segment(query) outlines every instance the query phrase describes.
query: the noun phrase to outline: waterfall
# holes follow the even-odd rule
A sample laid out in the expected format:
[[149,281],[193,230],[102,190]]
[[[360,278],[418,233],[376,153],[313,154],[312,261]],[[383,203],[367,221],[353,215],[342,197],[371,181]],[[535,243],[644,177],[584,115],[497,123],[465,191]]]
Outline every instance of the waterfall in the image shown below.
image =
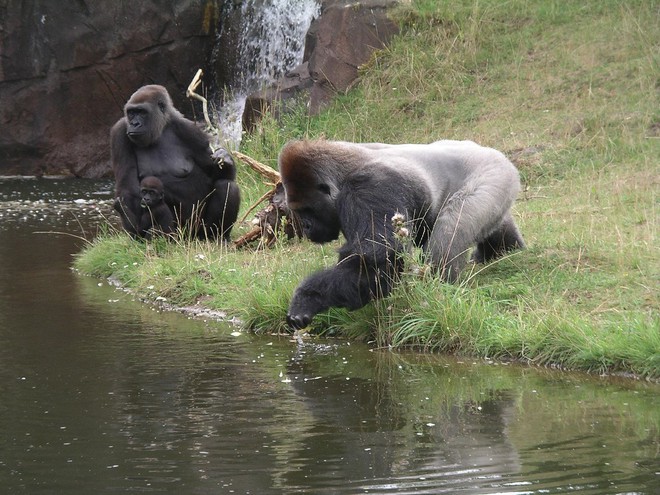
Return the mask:
[[[243,0],[240,9],[240,31],[238,38],[236,60],[232,82],[215,113],[216,123],[222,134],[221,140],[230,148],[239,147],[242,131],[242,115],[248,95],[269,85],[302,62],[305,45],[305,36],[313,19],[320,14],[320,0]],[[235,0],[225,0],[230,3]]]

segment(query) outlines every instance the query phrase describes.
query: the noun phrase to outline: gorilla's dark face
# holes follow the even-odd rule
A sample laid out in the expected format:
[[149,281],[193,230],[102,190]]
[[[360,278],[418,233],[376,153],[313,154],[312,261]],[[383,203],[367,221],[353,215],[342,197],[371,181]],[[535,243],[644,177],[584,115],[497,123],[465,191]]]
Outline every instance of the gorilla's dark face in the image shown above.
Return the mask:
[[147,86],[137,91],[131,98],[125,106],[126,132],[129,139],[137,146],[142,147],[146,147],[151,145],[158,141],[167,123],[168,99],[168,95],[156,89],[152,86]]
[[141,206],[144,208],[148,207],[152,208],[164,201],[164,188],[162,182],[158,179],[154,177],[148,177],[142,180],[140,192],[141,192]]
[[304,236],[313,242],[318,243],[325,243],[335,240],[339,237],[340,229],[340,223],[334,202],[330,195],[328,187],[321,184],[313,191],[306,192],[304,201],[290,202],[288,205],[300,218]]
[[149,128],[149,114],[146,108],[141,108],[144,106],[136,106],[126,109],[127,131],[127,135],[132,142],[139,146],[149,144],[144,142],[147,137],[147,132]]

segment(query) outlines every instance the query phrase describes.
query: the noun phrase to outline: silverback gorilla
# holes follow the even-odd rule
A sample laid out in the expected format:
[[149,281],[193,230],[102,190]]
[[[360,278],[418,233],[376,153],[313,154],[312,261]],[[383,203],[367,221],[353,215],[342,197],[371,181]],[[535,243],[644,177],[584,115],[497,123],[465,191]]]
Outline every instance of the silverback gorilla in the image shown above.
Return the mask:
[[140,185],[141,203],[142,213],[140,218],[137,232],[139,236],[148,239],[152,237],[153,233],[158,233],[169,234],[173,232],[175,224],[172,212],[164,200],[164,188],[162,182],[157,177],[151,176],[147,176],[141,180]]
[[124,107],[124,116],[111,129],[111,153],[116,186],[115,209],[119,212],[125,230],[135,237],[143,236],[139,226],[142,213],[140,183],[144,177],[153,176],[162,181],[165,202],[172,212],[177,226],[191,229],[193,234],[203,237],[221,237],[227,241],[238,214],[240,199],[239,188],[235,182],[236,170],[230,155],[222,149],[212,156],[208,136],[191,121],[185,118],[174,107],[166,89],[158,85],[148,85],[140,88],[134,93]]
[[295,141],[287,144],[280,153],[279,166],[289,208],[299,215],[305,236],[318,244],[337,239],[341,231],[346,243],[339,249],[339,261],[334,267],[312,274],[296,287],[286,319],[293,328],[305,328],[316,314],[331,307],[358,309],[374,298],[388,296],[395,277],[403,267],[401,255],[405,249],[403,236],[424,249],[430,261],[446,281],[454,281],[465,263],[467,250],[476,245],[472,258],[477,262],[484,262],[502,255],[507,251],[524,247],[524,242],[512,218],[511,208],[520,189],[519,172],[502,153],[469,141],[440,141],[425,145],[412,144],[392,145],[375,143],[365,144],[319,140],[315,141]]

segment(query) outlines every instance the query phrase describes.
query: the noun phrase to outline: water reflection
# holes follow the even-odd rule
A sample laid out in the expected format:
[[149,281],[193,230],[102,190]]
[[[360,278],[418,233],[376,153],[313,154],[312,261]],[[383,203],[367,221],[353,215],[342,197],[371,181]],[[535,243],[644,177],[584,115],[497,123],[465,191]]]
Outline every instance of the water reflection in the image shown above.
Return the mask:
[[[290,474],[287,486],[315,486],[333,487],[330,494],[342,488],[346,493],[366,492],[371,493],[399,492],[404,489],[420,493],[438,493],[444,485],[451,493],[471,478],[489,480],[485,483],[469,481],[484,490],[489,486],[492,480],[519,471],[517,453],[506,437],[505,427],[512,415],[513,397],[507,391],[497,392],[476,402],[457,403],[448,400],[435,410],[435,400],[425,394],[410,393],[422,376],[413,371],[411,376],[401,368],[405,365],[409,371],[417,367],[408,358],[387,353],[347,353],[344,348],[340,356],[297,356],[288,366],[292,386],[297,395],[303,397],[308,414],[305,430],[305,440],[291,457],[300,460],[301,468]],[[338,375],[328,377],[321,364],[329,358],[347,371]],[[377,374],[359,372],[365,364],[367,370],[375,370]],[[337,472],[352,473],[352,476],[336,477]],[[444,395],[439,389],[431,394],[436,397]],[[316,467],[322,461],[324,469],[319,473]],[[443,388],[441,375],[436,386]]]
[[[659,483],[660,390],[657,385],[406,353],[379,352],[340,341],[321,341],[299,347],[285,338],[251,336],[217,322],[193,320],[138,303],[101,281],[78,276],[70,270],[71,257],[85,241],[75,236],[33,233],[46,230],[93,233],[104,216],[68,211],[72,198],[92,201],[75,203],[92,210],[103,187],[98,185],[49,202],[47,216],[3,216],[0,229],[0,470],[0,484],[7,493],[226,493],[278,494],[433,493],[655,493]],[[67,225],[54,210],[60,209],[86,220]],[[6,193],[0,180],[0,198]]]

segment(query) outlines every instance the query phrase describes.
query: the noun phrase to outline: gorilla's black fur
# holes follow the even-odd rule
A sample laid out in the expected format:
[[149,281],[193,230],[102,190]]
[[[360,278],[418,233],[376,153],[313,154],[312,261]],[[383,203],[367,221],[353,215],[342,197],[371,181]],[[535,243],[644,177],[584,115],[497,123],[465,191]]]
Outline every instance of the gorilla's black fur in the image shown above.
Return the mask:
[[164,202],[164,187],[160,179],[154,176],[146,176],[140,183],[141,202],[142,212],[139,223],[138,232],[138,236],[146,238],[150,238],[154,232],[160,232],[165,234],[169,234],[173,232],[175,227],[174,216],[168,205]]
[[212,156],[208,136],[191,121],[186,119],[174,107],[166,89],[158,85],[148,85],[140,88],[131,96],[124,109],[124,116],[111,129],[111,148],[113,168],[116,182],[115,208],[120,214],[124,228],[134,236],[141,236],[139,225],[142,216],[140,182],[144,177],[154,176],[162,182],[164,190],[164,201],[174,213],[177,226],[193,229],[194,233],[200,236],[221,237],[228,240],[233,225],[238,215],[240,199],[239,188],[235,182],[236,168],[229,154],[223,150],[216,156]]
[[314,242],[323,243],[337,239],[341,231],[346,241],[339,251],[339,261],[334,267],[312,274],[297,287],[290,304],[287,320],[295,329],[307,326],[316,314],[331,307],[360,308],[376,297],[386,296],[390,292],[393,279],[402,268],[401,254],[406,239],[424,248],[429,258],[447,281],[454,281],[465,263],[467,249],[477,245],[472,258],[478,262],[491,260],[510,250],[525,247],[510,211],[520,188],[518,171],[502,153],[469,141],[440,141],[425,145],[391,145],[376,143],[362,144],[319,140],[290,142],[281,151],[279,165],[289,208],[299,214],[305,236]]

